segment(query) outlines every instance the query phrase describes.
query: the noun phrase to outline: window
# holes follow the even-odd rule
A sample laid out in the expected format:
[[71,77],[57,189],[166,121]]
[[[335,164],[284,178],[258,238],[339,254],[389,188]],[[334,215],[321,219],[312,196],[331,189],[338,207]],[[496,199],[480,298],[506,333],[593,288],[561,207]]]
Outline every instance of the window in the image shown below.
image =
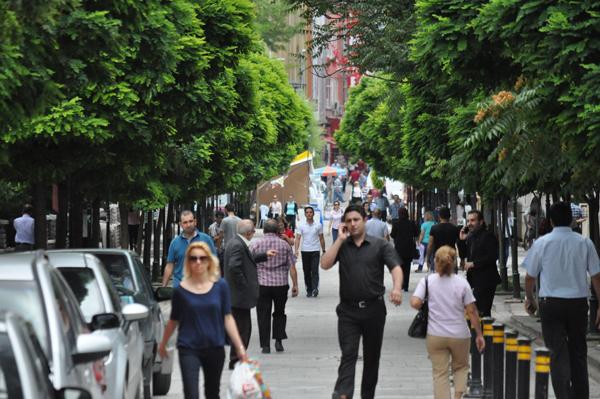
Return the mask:
[[35,285],[34,281],[0,281],[0,300],[3,310],[12,311],[31,323],[36,331],[39,340],[47,353],[50,353],[50,345],[48,341],[47,328],[45,314],[45,310]]
[[7,333],[2,333],[0,336],[0,399],[18,399],[22,398],[22,394],[20,378],[11,343]]
[[94,253],[102,262],[112,281],[120,295],[132,295],[140,289],[136,285],[130,269],[127,257],[123,255],[117,254]]
[[85,320],[89,323],[94,315],[106,312],[103,301],[101,291],[93,271],[88,268],[58,268],[74,294],[80,308],[84,316]]

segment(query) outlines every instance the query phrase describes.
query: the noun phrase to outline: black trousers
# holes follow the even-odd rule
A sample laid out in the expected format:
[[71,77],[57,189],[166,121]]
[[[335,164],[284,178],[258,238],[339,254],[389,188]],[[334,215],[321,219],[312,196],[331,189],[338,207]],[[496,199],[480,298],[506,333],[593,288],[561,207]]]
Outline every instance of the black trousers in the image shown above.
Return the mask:
[[[250,309],[244,309],[240,308],[232,307],[232,314],[236,322],[237,327],[243,344],[245,348],[248,348],[249,343],[252,329],[251,316]],[[230,365],[238,361],[237,353],[233,345],[230,349]]]
[[319,267],[320,253],[319,251],[309,252],[301,251],[301,255],[303,267],[305,285],[306,287],[307,293],[311,293],[319,287]]
[[288,223],[291,230],[295,232],[296,224],[296,215],[286,215],[286,219]]
[[201,367],[204,375],[204,390],[206,399],[219,399],[219,395],[221,378],[225,357],[225,352],[223,347],[219,347],[196,350],[180,347],[178,350],[180,367],[184,391],[184,397],[187,399],[199,399],[199,372]]
[[589,385],[587,363],[587,346],[586,339],[587,325],[588,303],[586,298],[571,299],[555,298],[540,298],[540,314],[545,345],[551,350],[551,379],[556,399],[589,399]]
[[366,308],[360,309],[342,303],[337,306],[336,311],[338,318],[338,339],[342,354],[338,372],[338,376],[335,386],[333,397],[345,395],[349,398],[353,397],[354,390],[355,370],[361,336],[363,341],[363,372],[361,386],[361,399],[373,399],[375,395],[383,336],[386,314],[386,309],[384,301],[376,301]]
[[473,286],[473,294],[476,300],[476,305],[481,316],[486,317],[491,317],[491,309],[492,307],[496,289],[496,285],[485,285],[481,286]]
[[259,286],[259,296],[256,309],[259,332],[260,347],[266,347],[270,346],[271,323],[271,311],[274,306],[272,316],[272,339],[279,340],[287,339],[286,328],[287,317],[285,313],[285,307],[287,300],[287,294],[289,289],[289,285],[283,286]]
[[409,281],[412,263],[412,257],[408,257],[410,258],[401,258],[402,262],[401,269],[402,267],[403,275],[403,281],[402,288],[404,291],[408,291]]

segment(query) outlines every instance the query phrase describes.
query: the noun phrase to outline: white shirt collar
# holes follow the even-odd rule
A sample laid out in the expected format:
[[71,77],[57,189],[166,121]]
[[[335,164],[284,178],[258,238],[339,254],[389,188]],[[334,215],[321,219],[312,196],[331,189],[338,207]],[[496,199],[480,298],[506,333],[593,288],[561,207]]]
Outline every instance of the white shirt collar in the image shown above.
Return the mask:
[[247,238],[240,234],[237,235],[243,240],[245,244],[249,247],[251,243]]

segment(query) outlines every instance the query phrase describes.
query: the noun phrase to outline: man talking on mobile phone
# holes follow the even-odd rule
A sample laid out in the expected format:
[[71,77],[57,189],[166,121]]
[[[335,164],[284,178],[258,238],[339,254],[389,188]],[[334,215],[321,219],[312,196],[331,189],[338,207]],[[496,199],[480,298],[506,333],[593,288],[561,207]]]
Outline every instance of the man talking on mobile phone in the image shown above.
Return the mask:
[[361,399],[373,399],[375,395],[386,314],[386,308],[384,300],[385,288],[383,281],[385,264],[392,274],[393,284],[389,299],[396,305],[400,305],[402,300],[401,288],[403,277],[400,260],[393,246],[386,240],[367,235],[365,230],[366,214],[362,206],[350,205],[345,210],[337,239],[321,259],[321,268],[327,270],[339,261],[340,293],[340,302],[336,309],[338,317],[338,337],[342,354],[332,399],[352,399],[354,389],[355,369],[361,335],[363,342],[363,371],[361,394]]

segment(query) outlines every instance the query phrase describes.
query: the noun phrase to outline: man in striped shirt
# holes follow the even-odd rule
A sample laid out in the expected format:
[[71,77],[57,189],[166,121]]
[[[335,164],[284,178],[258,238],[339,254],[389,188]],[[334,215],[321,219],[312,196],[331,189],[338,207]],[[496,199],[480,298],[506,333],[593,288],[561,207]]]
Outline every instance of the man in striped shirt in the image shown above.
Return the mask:
[[284,349],[281,341],[288,338],[285,331],[286,323],[285,307],[287,300],[287,294],[289,289],[288,278],[288,272],[292,279],[292,297],[298,296],[297,273],[295,267],[295,259],[291,246],[279,236],[280,225],[275,219],[268,219],[264,225],[264,237],[253,242],[250,250],[255,253],[259,253],[269,249],[275,250],[276,254],[264,262],[257,263],[257,270],[259,286],[259,296],[257,306],[257,317],[259,329],[259,336],[262,353],[270,353],[271,310],[274,305],[272,324],[276,351],[281,353]]

